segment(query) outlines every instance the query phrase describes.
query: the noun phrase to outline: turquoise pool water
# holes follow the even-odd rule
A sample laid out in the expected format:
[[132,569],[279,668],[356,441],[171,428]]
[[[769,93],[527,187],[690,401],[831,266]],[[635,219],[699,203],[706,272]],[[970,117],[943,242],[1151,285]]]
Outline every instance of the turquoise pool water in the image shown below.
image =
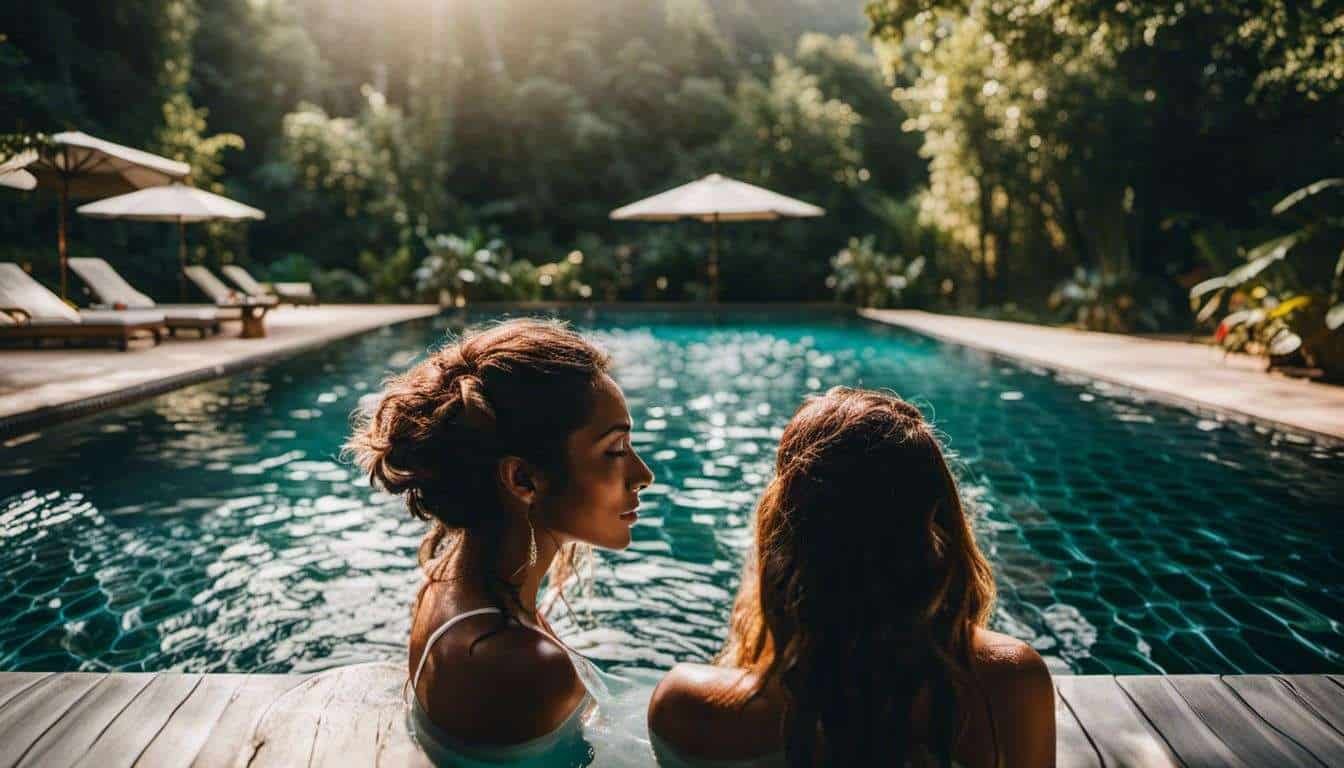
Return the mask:
[[[888,387],[921,404],[946,437],[1002,592],[994,626],[1033,643],[1057,670],[1083,673],[1344,672],[1344,447],[1156,404],[1099,384],[1024,367],[977,352],[848,317],[732,314],[717,316],[580,313],[570,317],[613,351],[636,424],[635,442],[657,475],[628,551],[600,554],[597,579],[556,622],[576,646],[607,666],[667,667],[679,660],[707,659],[718,647],[737,580],[753,501],[768,477],[779,432],[804,394],[841,383]],[[4,444],[0,454],[0,670],[84,669],[300,672],[402,656],[417,575],[412,564],[422,525],[336,459],[351,413],[389,371],[405,368],[456,324],[446,317],[389,328],[255,371],[192,387]],[[848,510],[846,522],[860,532],[869,510]]]

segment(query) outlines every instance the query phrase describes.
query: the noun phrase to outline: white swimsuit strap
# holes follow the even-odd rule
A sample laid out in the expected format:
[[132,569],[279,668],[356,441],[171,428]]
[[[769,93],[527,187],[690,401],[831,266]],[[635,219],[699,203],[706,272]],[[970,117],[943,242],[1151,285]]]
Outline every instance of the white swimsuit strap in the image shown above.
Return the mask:
[[433,632],[425,643],[421,657],[412,680],[412,690],[418,685],[418,680],[431,649],[436,641],[448,630],[458,622],[471,617],[488,613],[503,613],[499,608],[487,607],[462,613],[446,621]]

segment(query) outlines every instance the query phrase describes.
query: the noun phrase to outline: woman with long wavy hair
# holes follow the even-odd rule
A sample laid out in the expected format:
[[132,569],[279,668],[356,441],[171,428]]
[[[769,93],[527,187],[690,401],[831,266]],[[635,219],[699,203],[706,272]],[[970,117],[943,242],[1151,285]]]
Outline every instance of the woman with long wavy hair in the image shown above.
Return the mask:
[[618,549],[629,546],[640,492],[653,477],[630,443],[631,420],[622,392],[607,373],[607,355],[557,321],[516,320],[468,333],[385,385],[379,404],[360,421],[346,448],[376,487],[403,497],[411,514],[431,524],[418,556],[427,579],[415,598],[408,648],[409,727],[417,742],[436,763],[455,766],[502,762],[553,765],[574,748],[583,751],[582,729],[602,684],[594,667],[557,638],[536,604],[544,580],[560,583],[577,547],[587,545]]
[[955,483],[932,429],[915,407],[885,392],[836,388],[803,404],[784,431],[776,459],[776,474],[757,506],[754,545],[732,613],[728,640],[715,665],[679,664],[655,690],[649,712],[651,740],[664,766],[958,765],[966,768],[1053,766],[1055,751],[1053,686],[1043,660],[1028,644],[985,628],[996,595],[990,566],[977,547]]

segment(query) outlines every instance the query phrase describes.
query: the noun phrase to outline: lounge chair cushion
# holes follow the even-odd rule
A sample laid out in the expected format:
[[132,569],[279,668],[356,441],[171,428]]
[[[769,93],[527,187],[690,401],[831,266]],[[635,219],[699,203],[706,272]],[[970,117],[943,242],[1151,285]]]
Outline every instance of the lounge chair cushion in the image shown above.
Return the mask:
[[212,305],[189,305],[165,304],[163,305],[156,305],[155,309],[162,312],[168,320],[216,321],[233,319],[237,319],[241,314],[236,310],[222,309]]
[[88,325],[120,325],[161,324],[165,322],[166,318],[164,313],[156,310],[80,310],[79,315],[82,323]]
[[256,296],[266,295],[268,292],[259,282],[255,280],[249,272],[240,266],[235,264],[221,266],[221,271],[231,280],[248,294]]
[[135,289],[109,264],[101,258],[70,258],[68,262],[71,268],[96,294],[101,303],[111,305],[123,305],[128,308],[153,308],[156,304],[151,298]]
[[231,304],[240,303],[245,298],[236,291],[231,289],[225,284],[208,269],[198,265],[184,267],[184,272],[215,304]]
[[0,266],[0,306],[16,307],[30,312],[32,324],[80,323],[80,313],[71,307],[12,262],[2,262]]
[[270,284],[270,290],[253,278],[249,272],[240,266],[231,264],[221,268],[227,277],[240,287],[250,296],[258,298],[267,298],[273,295],[288,299],[312,300],[316,298],[311,284],[307,282],[276,282]]
[[310,299],[315,298],[314,290],[311,284],[306,282],[279,282],[271,284],[273,289],[276,294],[284,298],[289,298]]

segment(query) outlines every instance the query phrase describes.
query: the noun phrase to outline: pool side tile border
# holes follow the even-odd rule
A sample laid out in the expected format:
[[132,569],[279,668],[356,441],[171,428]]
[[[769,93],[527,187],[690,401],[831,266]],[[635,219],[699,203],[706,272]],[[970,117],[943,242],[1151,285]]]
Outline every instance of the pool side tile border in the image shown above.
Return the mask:
[[[974,350],[1013,364],[1037,366],[1058,373],[1103,383],[1137,399],[1152,400],[1189,411],[1200,416],[1225,417],[1243,425],[1258,426],[1279,432],[1293,434],[1319,442],[1332,449],[1344,449],[1344,435],[1336,435],[1299,424],[1287,422],[1155,388],[1144,387],[1088,369],[1038,357],[1024,352],[1015,352],[976,342],[953,333],[946,333],[931,329],[923,324],[910,325],[882,313],[887,311],[858,308],[857,315],[867,321],[898,328],[946,343]],[[989,322],[999,322],[982,318],[972,318]],[[936,318],[937,313],[923,313]],[[1052,330],[1047,326],[1041,326],[1045,330]]]

